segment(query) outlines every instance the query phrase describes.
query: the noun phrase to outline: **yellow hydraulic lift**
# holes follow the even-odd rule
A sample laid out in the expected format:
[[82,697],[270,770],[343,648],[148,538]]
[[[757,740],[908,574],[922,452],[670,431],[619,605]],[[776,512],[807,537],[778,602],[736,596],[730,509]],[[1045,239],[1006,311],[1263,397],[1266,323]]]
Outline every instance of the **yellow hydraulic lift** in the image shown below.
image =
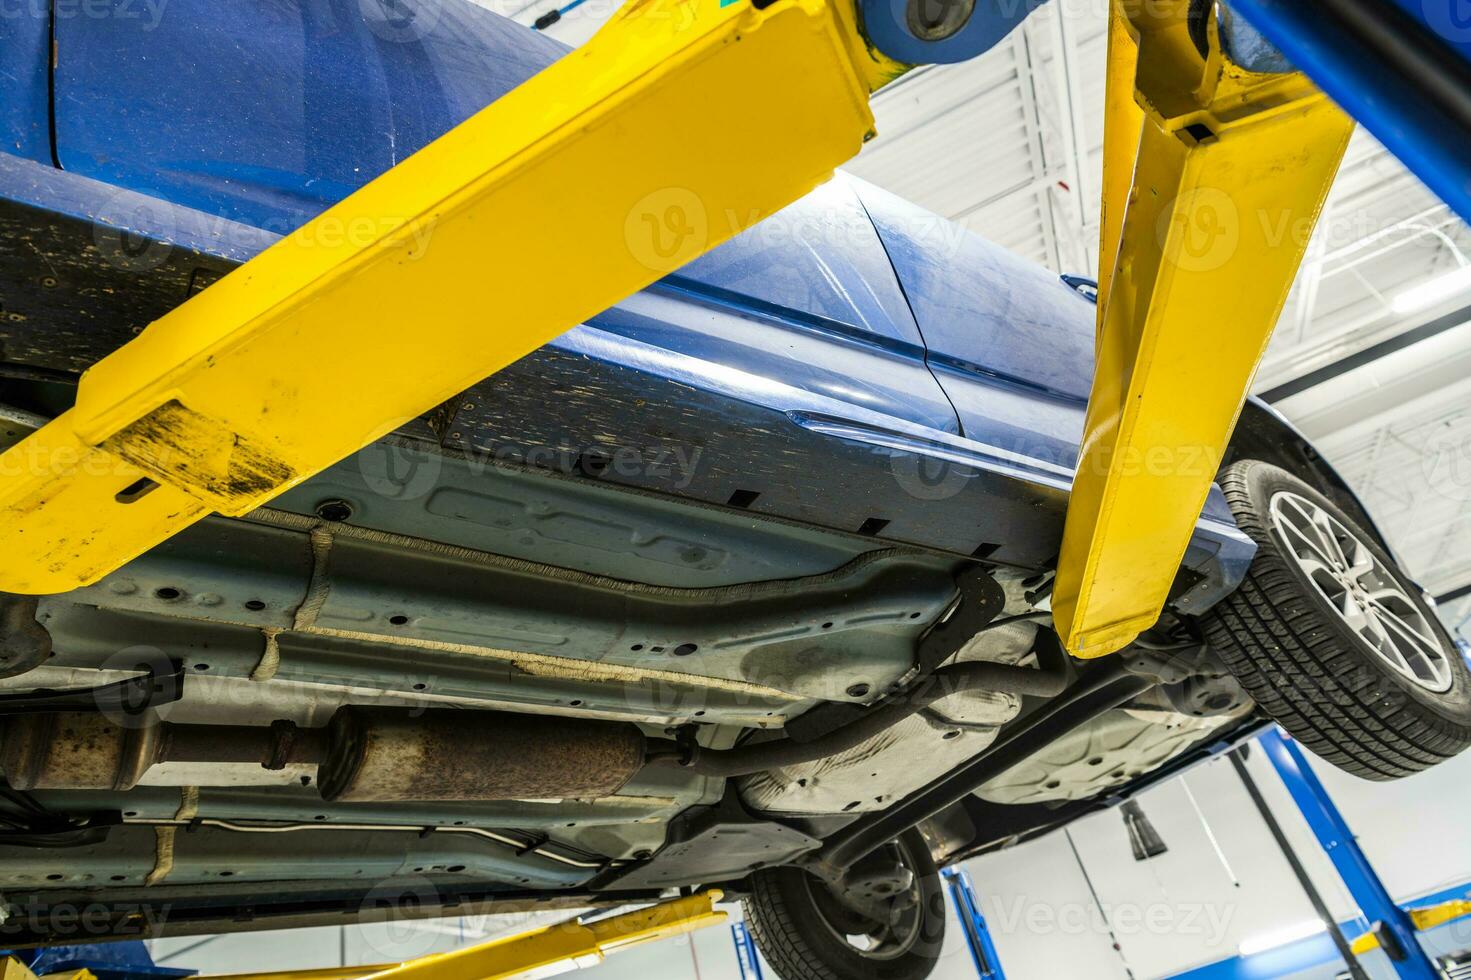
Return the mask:
[[[431,955],[400,964],[212,976],[203,980],[504,980],[548,977],[600,963],[607,955],[641,944],[685,934],[727,921],[727,912],[713,908],[723,895],[714,889],[604,919],[585,922],[577,919],[494,940],[448,953]],[[96,980],[87,970],[38,977],[18,961],[7,957],[0,969],[0,980]]]
[[1353,122],[1299,73],[1256,74],[1233,64],[1224,52],[1215,16],[1191,25],[1191,0],[1112,0],[1107,80],[1096,368],[1053,595],[1054,622],[1069,651],[1084,658],[1119,650],[1158,620],[1191,535],[1352,133]]
[[47,974],[39,977],[18,960],[8,957],[0,962],[0,980],[96,980],[96,976],[86,969],[70,970],[60,973]]
[[[809,191],[875,134],[868,96],[907,69],[872,46],[851,0],[632,0],[592,40],[173,311],[82,377],[75,407],[0,457],[0,591],[46,595],[89,584],[209,513],[242,515],[701,254]],[[1299,75],[1252,75],[1228,62],[1212,17],[1192,36],[1186,0],[1116,1],[1112,19],[1097,376],[1053,599],[1060,632],[1073,652],[1090,657],[1118,649],[1157,617],[1301,254],[1348,137],[1351,124]],[[384,232],[368,245],[324,232],[367,222]]]
[[574,920],[491,941],[452,952],[430,955],[403,964],[328,970],[243,974],[209,978],[203,980],[501,980],[551,976],[600,963],[608,954],[726,922],[727,912],[713,908],[723,895],[719,890],[712,890],[608,918],[586,922]]
[[[1444,924],[1471,916],[1471,901],[1457,899],[1435,905],[1416,908],[1407,910],[1416,931],[1428,931]],[[1362,934],[1351,943],[1351,949],[1354,954],[1361,956],[1381,946],[1379,937],[1373,929]]]

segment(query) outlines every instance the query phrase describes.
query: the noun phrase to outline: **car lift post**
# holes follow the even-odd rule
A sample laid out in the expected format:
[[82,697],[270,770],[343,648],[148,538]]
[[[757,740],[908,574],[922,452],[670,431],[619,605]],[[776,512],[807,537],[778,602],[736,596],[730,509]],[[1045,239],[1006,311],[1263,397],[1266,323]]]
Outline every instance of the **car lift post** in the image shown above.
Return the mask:
[[732,941],[735,952],[741,980],[764,980],[764,975],[756,946],[744,922],[736,922],[731,925]]
[[963,867],[951,866],[941,872],[965,935],[969,951],[979,980],[1005,980],[999,957],[984,917],[969,873]]
[[1300,73],[1257,73],[1232,62],[1213,8],[1201,19],[1192,0],[1112,1],[1110,14],[1096,364],[1052,599],[1054,618],[1067,649],[1081,657],[1099,657],[1120,649],[1158,621],[1259,363],[1284,304],[1352,132],[1353,123]]
[[1258,743],[1272,764],[1325,852],[1334,865],[1361,912],[1379,934],[1397,976],[1405,980],[1437,980],[1441,975],[1417,939],[1415,925],[1409,914],[1394,901],[1372,867],[1340,812],[1296,744],[1278,729],[1272,728],[1259,737]]

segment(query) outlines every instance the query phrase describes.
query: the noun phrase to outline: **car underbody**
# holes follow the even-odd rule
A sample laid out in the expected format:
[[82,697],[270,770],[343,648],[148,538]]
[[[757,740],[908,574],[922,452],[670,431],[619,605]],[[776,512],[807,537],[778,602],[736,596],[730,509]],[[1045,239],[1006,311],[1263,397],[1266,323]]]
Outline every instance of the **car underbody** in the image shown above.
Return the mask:
[[[822,857],[834,834],[853,833],[1002,745],[1018,760],[959,794],[964,803],[922,815],[937,847],[956,854],[1014,841],[1201,754],[1213,741],[1254,728],[1250,701],[1198,644],[1178,636],[1104,669],[1130,682],[1108,707],[1061,726],[1061,737],[1026,732],[1026,721],[1089,673],[1049,646],[1046,571],[1001,564],[620,485],[610,470],[588,473],[583,451],[562,471],[499,455],[450,451],[408,428],[243,519],[210,518],[94,585],[35,605],[53,651],[43,664],[2,682],[12,692],[73,691],[152,675],[151,702],[88,712],[13,715],[2,750],[12,789],[3,893],[17,913],[10,928],[17,942],[54,940],[64,928],[49,911],[103,895],[117,935],[221,930],[238,917],[242,893],[261,922],[324,922],[342,910],[407,914],[613,902],[699,883],[735,887],[753,868]],[[1024,817],[1014,828],[976,816],[998,810]],[[12,440],[40,419],[11,411]]]

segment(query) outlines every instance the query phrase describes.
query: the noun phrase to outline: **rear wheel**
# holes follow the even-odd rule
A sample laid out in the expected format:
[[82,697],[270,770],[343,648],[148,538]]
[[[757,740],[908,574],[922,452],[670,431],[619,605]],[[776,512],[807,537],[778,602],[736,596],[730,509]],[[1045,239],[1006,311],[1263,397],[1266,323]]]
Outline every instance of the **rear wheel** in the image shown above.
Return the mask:
[[1210,643],[1261,708],[1297,739],[1334,765],[1367,779],[1385,780],[1412,774],[1450,758],[1471,744],[1471,672],[1421,591],[1374,539],[1331,501],[1283,469],[1257,461],[1241,461],[1225,470],[1220,481],[1240,527],[1260,546],[1242,587],[1208,613],[1202,621]]
[[747,923],[761,952],[782,978],[789,980],[921,980],[931,973],[941,952],[947,912],[939,873],[922,836],[912,830],[890,845],[899,864],[912,873],[912,882],[898,894],[878,902],[866,901],[860,909],[820,879],[794,867],[762,870],[753,875],[751,896],[744,901]]

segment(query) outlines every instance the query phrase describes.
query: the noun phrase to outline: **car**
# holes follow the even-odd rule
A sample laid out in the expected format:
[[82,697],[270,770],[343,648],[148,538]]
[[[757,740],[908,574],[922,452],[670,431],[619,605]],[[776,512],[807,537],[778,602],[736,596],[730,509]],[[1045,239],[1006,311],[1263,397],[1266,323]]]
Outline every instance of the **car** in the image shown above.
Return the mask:
[[[1124,651],[1090,662],[1068,656],[1051,624],[1050,594],[1093,372],[1096,284],[1054,274],[855,177],[840,174],[775,216],[708,214],[688,191],[669,187],[627,240],[660,281],[240,519],[211,516],[92,585],[59,595],[0,597],[5,945],[236,931],[402,917],[629,905],[704,886],[744,899],[755,940],[784,977],[919,979],[933,968],[945,926],[938,868],[1032,838],[1131,796],[1276,724],[1333,764],[1370,780],[1403,777],[1455,756],[1471,741],[1471,675],[1429,603],[1344,481],[1292,426],[1260,401],[1247,402],[1160,619]],[[0,413],[5,467],[68,464],[28,457],[25,436],[70,406],[80,374],[286,234],[313,248],[374,239],[374,222],[304,223],[568,52],[560,43],[465,0],[416,3],[117,0],[0,18]],[[693,263],[675,265],[688,240],[721,225],[741,234]],[[382,357],[381,385],[414,373],[411,356]],[[482,292],[529,288],[484,269]],[[563,201],[546,200],[546,222],[567,220]]]

